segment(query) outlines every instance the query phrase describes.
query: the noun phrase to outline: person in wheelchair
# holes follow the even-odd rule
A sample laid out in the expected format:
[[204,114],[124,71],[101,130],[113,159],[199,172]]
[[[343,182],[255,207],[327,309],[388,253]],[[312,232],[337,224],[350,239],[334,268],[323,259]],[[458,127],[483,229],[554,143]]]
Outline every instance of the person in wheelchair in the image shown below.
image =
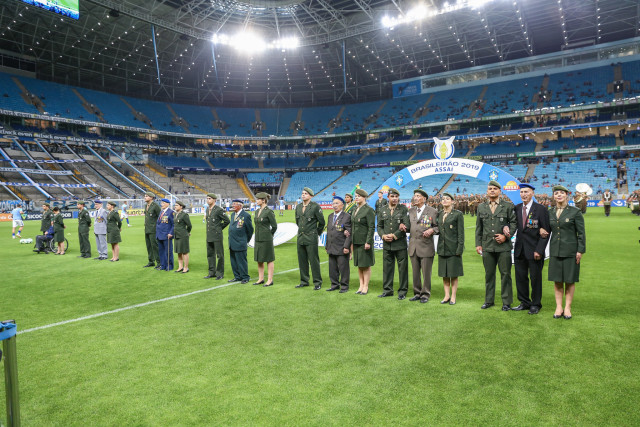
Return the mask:
[[36,249],[32,250],[37,253],[44,252],[49,252],[49,242],[53,239],[54,235],[54,228],[52,224],[47,231],[46,230],[44,234],[36,236],[36,243],[35,245]]

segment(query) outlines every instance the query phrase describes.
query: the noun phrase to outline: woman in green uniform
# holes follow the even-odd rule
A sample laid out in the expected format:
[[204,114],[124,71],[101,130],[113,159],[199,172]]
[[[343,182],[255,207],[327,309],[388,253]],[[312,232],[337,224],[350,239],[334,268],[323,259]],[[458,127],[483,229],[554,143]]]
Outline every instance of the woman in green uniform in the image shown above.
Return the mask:
[[439,233],[437,249],[438,257],[438,275],[443,278],[445,297],[440,303],[454,305],[456,302],[456,296],[458,284],[458,277],[463,276],[463,268],[462,255],[464,248],[464,217],[461,211],[453,209],[453,205],[454,197],[448,193],[443,193],[441,201],[443,208],[439,213],[437,217],[437,224],[439,229]]
[[107,217],[107,243],[110,243],[112,247],[112,255],[111,262],[115,262],[119,261],[119,242],[121,242],[121,235],[120,233],[122,225],[122,221],[116,208],[116,202],[110,201],[107,205],[108,214]]
[[352,246],[351,251],[354,262],[354,266],[358,267],[359,281],[359,288],[356,294],[365,295],[368,293],[368,288],[371,275],[371,267],[375,264],[374,245],[375,217],[375,211],[366,202],[369,193],[362,189],[357,189],[355,193],[356,208],[352,216]]
[[65,255],[64,244],[65,239],[64,234],[64,230],[66,227],[64,224],[62,215],[58,207],[54,207],[53,210],[52,224],[54,227],[54,240],[57,244],[58,248],[55,254],[60,255]]
[[187,273],[189,270],[189,257],[190,247],[189,243],[192,226],[189,215],[183,210],[186,206],[182,201],[176,201],[174,208],[175,215],[174,218],[174,243],[175,251],[178,255],[178,268],[174,273]]
[[[550,255],[548,271],[548,280],[555,282],[555,289],[556,309],[553,317],[557,319],[563,317],[568,320],[572,318],[571,306],[575,289],[575,283],[579,282],[580,261],[586,250],[586,241],[584,219],[580,209],[567,204],[569,190],[561,185],[557,185],[552,188],[555,206],[551,208],[549,214],[550,218],[551,234],[549,246]],[[565,304],[563,310],[563,293],[565,297]]]
[[[255,213],[254,224],[255,229],[254,233],[254,259],[258,264],[258,281],[253,284],[268,287],[273,285],[274,266],[275,256],[273,237],[277,229],[277,224],[274,213],[267,205],[270,195],[264,192],[260,192],[256,196],[258,208]],[[267,284],[264,283],[264,263],[267,263]]]

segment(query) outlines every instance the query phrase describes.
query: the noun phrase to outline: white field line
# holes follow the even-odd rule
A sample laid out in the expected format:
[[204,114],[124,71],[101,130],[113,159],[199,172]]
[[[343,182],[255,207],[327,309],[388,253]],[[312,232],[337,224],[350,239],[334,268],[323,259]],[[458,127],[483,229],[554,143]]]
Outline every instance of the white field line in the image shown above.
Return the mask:
[[[125,311],[164,302],[178,299],[198,294],[212,291],[218,289],[238,284],[241,282],[237,281],[236,282],[228,283],[208,288],[168,297],[141,303],[116,309],[93,314],[73,319],[66,320],[58,322],[23,330],[16,333],[18,334],[24,334],[50,328],[100,317]],[[298,271],[298,267],[293,269],[273,273],[277,275]],[[324,261],[319,264],[325,264],[329,261]]]

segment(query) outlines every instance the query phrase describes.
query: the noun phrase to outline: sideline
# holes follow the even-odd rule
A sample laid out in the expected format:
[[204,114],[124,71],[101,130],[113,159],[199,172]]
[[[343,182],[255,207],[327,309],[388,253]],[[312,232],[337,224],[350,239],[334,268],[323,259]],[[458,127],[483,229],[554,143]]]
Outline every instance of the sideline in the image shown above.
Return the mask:
[[[211,291],[239,284],[242,282],[237,281],[208,288],[163,298],[116,309],[102,312],[67,320],[23,330],[22,331],[18,330],[17,333],[19,335],[55,327],[100,317],[150,305],[173,300]],[[299,267],[292,269],[274,273],[274,276],[277,275],[298,271]],[[319,264],[325,264],[329,261],[324,261]]]

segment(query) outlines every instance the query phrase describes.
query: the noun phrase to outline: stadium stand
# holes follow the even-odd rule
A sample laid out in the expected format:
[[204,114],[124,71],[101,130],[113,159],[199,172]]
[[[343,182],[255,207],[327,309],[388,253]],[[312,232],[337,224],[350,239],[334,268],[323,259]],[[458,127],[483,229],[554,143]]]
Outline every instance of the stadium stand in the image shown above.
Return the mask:
[[264,168],[271,169],[279,169],[298,168],[302,168],[307,167],[310,161],[309,157],[305,156],[297,156],[295,157],[275,157],[265,158],[263,161]]
[[283,178],[282,173],[277,173],[271,172],[273,173],[261,172],[254,172],[250,173],[247,173],[247,180],[252,183],[278,183],[282,182]]
[[593,188],[594,194],[602,193],[607,187],[616,193],[616,179],[617,173],[615,161],[607,160],[583,160],[585,161],[563,162],[557,162],[550,164],[540,164],[536,166],[534,174],[531,178],[530,183],[536,187],[536,192],[551,195],[552,186],[557,183],[561,183],[572,191],[575,191],[575,186],[579,183],[587,183]]
[[[304,187],[309,187],[314,190],[316,194],[340,177],[342,175],[342,171],[318,171],[316,172],[298,172],[292,175],[288,188],[284,196],[285,201],[292,202],[297,201]],[[316,197],[314,200],[321,200]]]
[[12,81],[12,76],[5,73],[0,73],[0,108],[15,111],[30,113],[39,113],[38,109],[34,106],[26,102],[21,96],[22,92],[18,86]]
[[168,168],[172,167],[191,168],[204,168],[209,169],[211,168],[207,161],[200,158],[193,157],[179,156],[172,156],[152,155],[151,158],[156,162],[163,166]]
[[[359,169],[349,173],[336,182],[332,185],[321,192],[317,193],[314,200],[326,202],[331,201],[334,193],[341,196],[347,193],[351,193],[358,185],[363,189],[369,193],[376,190],[387,179],[393,174],[394,169],[389,167],[383,168],[371,168]],[[370,194],[370,198],[375,196]]]
[[363,155],[347,152],[342,155],[327,155],[319,157],[313,162],[313,167],[345,166],[355,164]]

